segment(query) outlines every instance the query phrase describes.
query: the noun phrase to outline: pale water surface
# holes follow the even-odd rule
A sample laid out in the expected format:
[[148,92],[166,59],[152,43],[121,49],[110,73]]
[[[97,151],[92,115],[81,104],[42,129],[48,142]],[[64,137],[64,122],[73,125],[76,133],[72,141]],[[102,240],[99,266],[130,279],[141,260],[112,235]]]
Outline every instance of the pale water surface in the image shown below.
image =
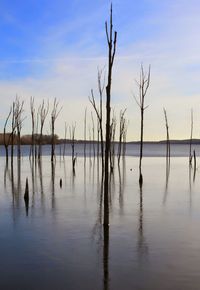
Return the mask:
[[[19,167],[16,158],[13,176],[10,167],[6,170],[4,157],[0,158],[0,232],[0,255],[1,259],[0,268],[1,277],[0,282],[0,289],[60,289],[78,289],[143,290],[154,289],[171,290],[193,290],[200,289],[200,175],[198,168],[195,176],[193,170],[189,170],[187,157],[172,158],[170,172],[166,175],[165,158],[161,157],[146,157],[143,161],[143,169],[144,185],[141,191],[138,185],[138,158],[128,156],[121,162],[120,171],[116,163],[114,174],[111,178],[110,203],[110,225],[109,230],[103,232],[102,219],[101,171],[97,165],[97,160],[78,158],[75,176],[72,172],[70,157],[61,158],[57,157],[55,168],[51,167],[50,156],[43,156],[41,164],[36,170],[32,170],[28,157],[23,157]],[[26,209],[23,197],[26,177],[28,177],[30,198]],[[62,188],[58,185],[61,177],[63,181]]]

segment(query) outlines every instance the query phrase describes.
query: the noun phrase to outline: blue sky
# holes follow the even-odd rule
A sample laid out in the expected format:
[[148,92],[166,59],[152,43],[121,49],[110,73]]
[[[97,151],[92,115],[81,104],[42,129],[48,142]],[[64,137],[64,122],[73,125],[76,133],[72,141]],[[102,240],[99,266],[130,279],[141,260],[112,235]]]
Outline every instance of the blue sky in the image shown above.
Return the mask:
[[[1,38],[0,53],[0,100],[2,104],[0,111],[0,126],[2,127],[5,117],[10,105],[16,94],[26,101],[26,115],[29,115],[29,96],[34,96],[38,104],[44,98],[52,101],[54,97],[58,98],[63,108],[58,120],[58,134],[63,136],[65,120],[69,125],[75,121],[77,122],[77,137],[82,138],[82,124],[85,105],[91,110],[88,100],[88,96],[91,88],[96,89],[97,66],[104,67],[107,63],[107,49],[104,26],[105,21],[109,15],[110,1],[100,0],[93,1],[89,0],[57,1],[46,0],[34,1],[27,0],[9,1],[0,0],[0,34]],[[151,63],[152,69],[152,77],[147,102],[150,106],[146,112],[146,121],[145,140],[165,138],[163,106],[167,109],[172,138],[188,138],[189,131],[190,110],[193,106],[196,127],[195,136],[199,138],[200,106],[200,40],[198,39],[200,23],[200,4],[198,0],[178,0],[174,1],[144,0],[137,1],[129,0],[114,0],[113,8],[114,27],[118,33],[116,60],[113,73],[113,105],[117,115],[120,109],[127,107],[127,117],[130,121],[128,140],[136,140],[139,136],[139,112],[132,95],[138,93],[134,80],[138,77],[141,61],[146,67]],[[29,131],[29,117],[23,131]],[[46,131],[49,131],[47,123]]]

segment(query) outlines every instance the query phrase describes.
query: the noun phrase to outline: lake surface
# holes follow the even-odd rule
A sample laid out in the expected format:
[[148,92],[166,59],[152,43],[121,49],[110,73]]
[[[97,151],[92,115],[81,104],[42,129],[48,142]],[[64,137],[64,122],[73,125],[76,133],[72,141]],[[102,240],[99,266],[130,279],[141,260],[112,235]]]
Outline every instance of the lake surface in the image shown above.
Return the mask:
[[[0,156],[0,255],[1,259],[0,268],[1,277],[0,282],[0,289],[60,289],[84,289],[91,290],[105,289],[116,290],[120,289],[153,290],[157,289],[168,290],[200,290],[200,277],[199,273],[200,261],[200,175],[198,167],[198,157],[196,175],[188,165],[188,157],[172,157],[170,170],[166,175],[165,157],[147,157],[143,159],[143,172],[144,184],[141,191],[138,185],[138,157],[126,156],[121,162],[120,170],[116,164],[114,173],[111,177],[110,202],[110,228],[104,231],[102,225],[102,195],[101,172],[97,159],[78,157],[75,175],[73,175],[70,156],[63,158],[57,157],[55,167],[51,167],[50,156],[43,156],[41,164],[36,166],[34,171],[27,154],[23,154],[22,162],[18,165],[15,157],[13,176],[10,167],[5,168],[5,158]],[[29,181],[29,204],[25,206],[24,199],[25,180],[27,176]],[[184,154],[188,156],[188,147]],[[62,189],[60,185],[60,178],[62,178]]]

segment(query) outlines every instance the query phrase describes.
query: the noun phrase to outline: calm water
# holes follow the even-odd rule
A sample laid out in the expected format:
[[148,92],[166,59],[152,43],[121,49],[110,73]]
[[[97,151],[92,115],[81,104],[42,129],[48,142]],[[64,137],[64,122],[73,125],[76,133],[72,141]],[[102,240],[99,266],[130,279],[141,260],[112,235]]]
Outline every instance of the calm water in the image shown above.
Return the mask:
[[[165,158],[160,157],[156,158],[152,157],[144,158],[143,167],[144,186],[141,192],[138,185],[138,158],[129,156],[122,163],[119,171],[117,165],[111,179],[110,204],[110,229],[104,232],[101,224],[102,216],[101,174],[96,162],[88,157],[85,165],[84,158],[78,158],[75,177],[72,172],[70,156],[64,160],[57,157],[55,168],[51,167],[49,156],[44,156],[41,164],[36,170],[32,170],[28,157],[23,157],[19,167],[15,159],[14,177],[9,169],[4,171],[5,165],[4,157],[0,157],[0,222],[0,255],[1,259],[0,268],[1,277],[0,282],[0,289],[70,289],[91,289],[130,290],[134,289],[191,290],[200,289],[200,277],[199,273],[200,259],[200,178],[198,168],[195,177],[188,167],[188,157],[172,158],[170,172],[166,176]],[[27,209],[23,200],[26,176],[29,180],[30,198]],[[61,177],[63,181],[62,188],[58,184]]]

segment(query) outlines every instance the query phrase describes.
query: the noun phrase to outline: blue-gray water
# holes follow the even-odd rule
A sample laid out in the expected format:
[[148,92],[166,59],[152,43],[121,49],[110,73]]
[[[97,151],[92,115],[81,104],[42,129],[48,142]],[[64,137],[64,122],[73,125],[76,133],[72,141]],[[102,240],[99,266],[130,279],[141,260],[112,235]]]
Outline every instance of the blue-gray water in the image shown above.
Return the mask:
[[[102,219],[101,169],[99,171],[97,159],[89,158],[84,163],[84,158],[78,155],[75,175],[73,175],[70,156],[63,158],[57,157],[55,167],[51,166],[50,157],[46,154],[36,168],[31,166],[28,156],[29,149],[25,147],[20,165],[15,157],[13,177],[10,164],[6,170],[4,156],[0,157],[0,234],[0,255],[1,259],[0,268],[1,277],[0,282],[0,289],[60,289],[88,289],[108,289],[113,290],[130,289],[153,290],[157,289],[168,290],[194,290],[199,289],[200,281],[199,271],[200,261],[200,233],[199,229],[200,215],[200,197],[199,193],[200,181],[197,157],[197,170],[195,176],[193,169],[189,170],[188,157],[172,158],[170,170],[166,175],[165,157],[149,157],[143,159],[143,170],[144,184],[141,192],[138,185],[138,157],[128,156],[121,162],[120,171],[117,165],[111,178],[110,201],[110,225],[109,230],[103,232]],[[25,207],[24,198],[25,180],[27,176],[29,181],[29,201],[28,208]],[[188,156],[188,145],[185,150],[179,149],[178,152],[184,152],[184,156]],[[59,182],[61,177],[63,181],[61,189]],[[150,148],[149,155],[154,150]],[[160,151],[156,148],[157,156]]]
[[[148,157],[164,157],[166,154],[166,144],[156,143],[145,143],[143,150],[143,156]],[[189,144],[171,144],[171,157],[185,157],[189,156]],[[139,156],[139,151],[140,145],[135,143],[135,144],[128,143],[126,146],[126,156]],[[91,144],[87,144],[86,149],[86,156],[92,156],[97,153],[98,149],[95,143],[94,147],[92,143]],[[75,154],[79,157],[84,156],[84,144],[79,143],[75,143]],[[42,153],[46,156],[51,154],[51,145],[43,145]],[[200,144],[193,144],[191,150],[192,148],[192,155],[194,150],[195,150],[197,156],[200,156]],[[56,145],[56,155],[63,155],[64,145]],[[30,146],[23,145],[22,155],[29,156],[30,152]],[[67,156],[71,155],[72,148],[70,144],[66,144],[65,155]],[[4,156],[5,152],[4,147],[0,145],[0,156]],[[118,152],[118,145],[116,142],[115,149],[116,155]],[[17,153],[17,148],[15,145],[15,156]],[[100,147],[99,150],[100,153]]]

